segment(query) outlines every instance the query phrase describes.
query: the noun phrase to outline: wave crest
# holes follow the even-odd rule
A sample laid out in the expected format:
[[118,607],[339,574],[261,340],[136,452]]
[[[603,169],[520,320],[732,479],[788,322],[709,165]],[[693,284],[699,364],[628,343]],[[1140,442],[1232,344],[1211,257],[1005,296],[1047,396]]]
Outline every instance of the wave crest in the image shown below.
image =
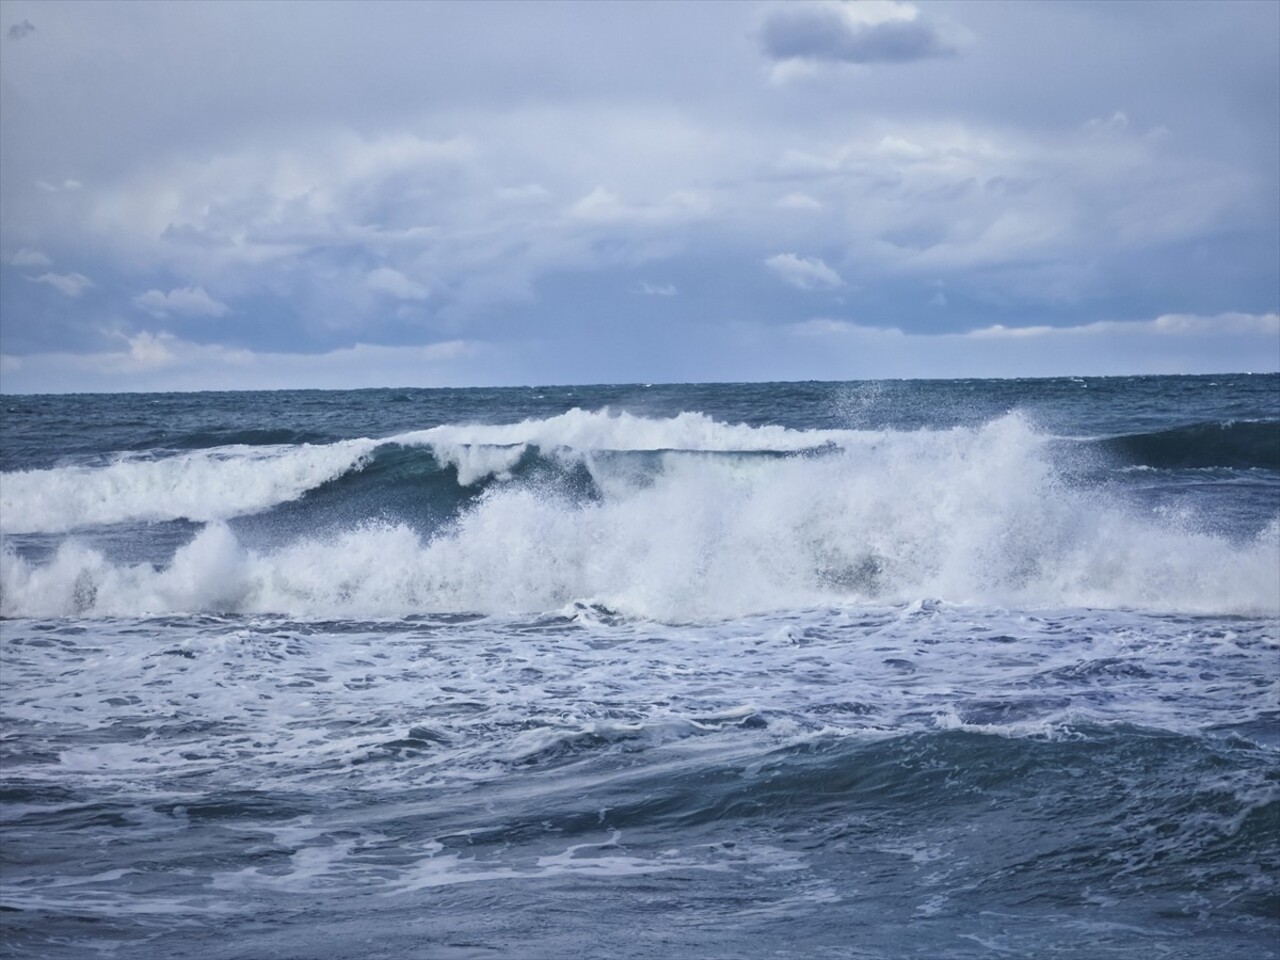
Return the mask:
[[0,488],[0,530],[6,533],[61,533],[98,525],[183,519],[205,522],[256,512],[296,498],[322,484],[362,465],[377,443],[366,440],[355,440],[320,446],[280,447],[227,446],[160,459],[122,458],[103,467],[73,466],[5,473]]
[[578,600],[627,615],[669,621],[705,620],[780,609],[866,601],[901,602],[926,597],[996,605],[1131,607],[1211,613],[1274,614],[1280,607],[1280,522],[1244,544],[1198,531],[1184,521],[1130,511],[1100,488],[1075,488],[1055,466],[1047,442],[1021,416],[1011,415],[978,428],[886,434],[846,434],[844,445],[821,456],[742,456],[655,450],[642,459],[580,450],[561,453],[591,477],[591,497],[518,468],[523,446],[494,448],[479,461],[453,463],[459,478],[512,474],[512,482],[491,482],[444,525],[427,534],[405,522],[367,522],[324,536],[304,533],[262,549],[245,548],[225,524],[210,524],[166,566],[113,564],[83,545],[64,542],[50,564],[36,566],[8,550],[0,561],[0,610],[5,616],[118,615],[171,612],[280,613],[302,616],[384,616],[445,612],[518,613],[555,611]]

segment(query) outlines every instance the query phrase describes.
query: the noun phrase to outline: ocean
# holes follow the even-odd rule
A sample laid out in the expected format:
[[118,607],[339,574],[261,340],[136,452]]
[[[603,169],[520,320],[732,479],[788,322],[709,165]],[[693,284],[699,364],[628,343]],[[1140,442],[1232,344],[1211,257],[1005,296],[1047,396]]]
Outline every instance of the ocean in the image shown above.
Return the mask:
[[0,397],[0,953],[10,958],[271,958],[1265,958],[1280,951],[1280,375],[1205,377],[599,386]]

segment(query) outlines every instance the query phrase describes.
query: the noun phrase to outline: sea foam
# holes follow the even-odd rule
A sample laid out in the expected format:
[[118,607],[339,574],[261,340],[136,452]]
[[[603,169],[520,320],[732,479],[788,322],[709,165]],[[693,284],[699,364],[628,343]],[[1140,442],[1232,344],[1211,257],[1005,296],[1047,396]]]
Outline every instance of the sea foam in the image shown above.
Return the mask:
[[[661,421],[583,414],[507,427],[451,428],[392,439],[454,448],[466,438],[507,444],[546,443],[589,470],[597,495],[582,499],[534,479],[496,480],[443,527],[427,532],[405,522],[363,522],[334,533],[295,531],[271,546],[247,549],[224,523],[212,522],[164,566],[111,563],[86,545],[65,541],[48,564],[36,565],[7,549],[0,561],[0,610],[5,616],[108,615],[204,611],[328,616],[390,616],[429,612],[538,613],[579,601],[631,616],[668,621],[693,621],[851,602],[897,603],[927,597],[992,605],[1118,607],[1213,613],[1274,614],[1280,607],[1280,522],[1242,542],[1196,529],[1194,517],[1174,518],[1128,506],[1107,487],[1076,487],[1054,460],[1048,439],[1017,413],[976,428],[905,432],[757,431],[690,416]],[[458,482],[510,473],[512,447],[459,469]],[[657,469],[639,472],[600,449],[620,444],[659,451]],[[714,455],[718,450],[810,449],[839,439],[841,446],[817,456],[746,457]],[[278,476],[278,458],[260,461],[261,470]],[[699,439],[703,446],[692,452],[671,449]],[[342,448],[349,464],[364,447]]]
[[342,475],[362,469],[376,450],[393,445],[430,449],[440,464],[455,467],[460,485],[468,486],[492,476],[505,479],[528,447],[577,452],[683,450],[726,451],[794,451],[854,440],[861,435],[852,431],[803,431],[774,426],[755,427],[720,423],[700,413],[684,413],[670,419],[650,419],[627,414],[575,409],[553,418],[494,425],[445,425],[379,439],[361,438],[317,445],[225,446],[157,458],[122,455],[105,466],[74,465],[5,473],[0,488],[0,531],[7,533],[58,533],[110,524],[184,519],[200,522],[231,519],[291,501]]
[[368,440],[354,440],[325,445],[277,446],[227,446],[156,459],[122,457],[105,466],[78,465],[5,473],[0,484],[0,531],[7,533],[56,533],[105,524],[180,519],[211,521],[256,512],[301,496],[305,492],[359,466],[378,443]]

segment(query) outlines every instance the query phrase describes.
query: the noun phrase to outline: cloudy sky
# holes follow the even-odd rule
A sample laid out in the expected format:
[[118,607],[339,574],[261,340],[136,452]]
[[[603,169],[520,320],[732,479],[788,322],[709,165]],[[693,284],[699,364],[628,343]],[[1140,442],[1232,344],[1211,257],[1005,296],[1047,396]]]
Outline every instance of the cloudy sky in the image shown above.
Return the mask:
[[0,390],[31,391],[821,379],[1252,371],[1280,369],[1280,7],[1274,2],[703,2],[463,3],[4,1],[0,19]]

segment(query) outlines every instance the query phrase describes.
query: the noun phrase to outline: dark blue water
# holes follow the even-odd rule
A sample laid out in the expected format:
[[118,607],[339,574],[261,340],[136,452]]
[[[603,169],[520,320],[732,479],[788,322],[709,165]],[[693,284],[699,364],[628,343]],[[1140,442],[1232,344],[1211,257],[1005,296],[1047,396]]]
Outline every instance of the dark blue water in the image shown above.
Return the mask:
[[1280,376],[1005,381],[680,385],[0,398],[0,830],[0,951],[9,956],[252,957],[1280,957]]

